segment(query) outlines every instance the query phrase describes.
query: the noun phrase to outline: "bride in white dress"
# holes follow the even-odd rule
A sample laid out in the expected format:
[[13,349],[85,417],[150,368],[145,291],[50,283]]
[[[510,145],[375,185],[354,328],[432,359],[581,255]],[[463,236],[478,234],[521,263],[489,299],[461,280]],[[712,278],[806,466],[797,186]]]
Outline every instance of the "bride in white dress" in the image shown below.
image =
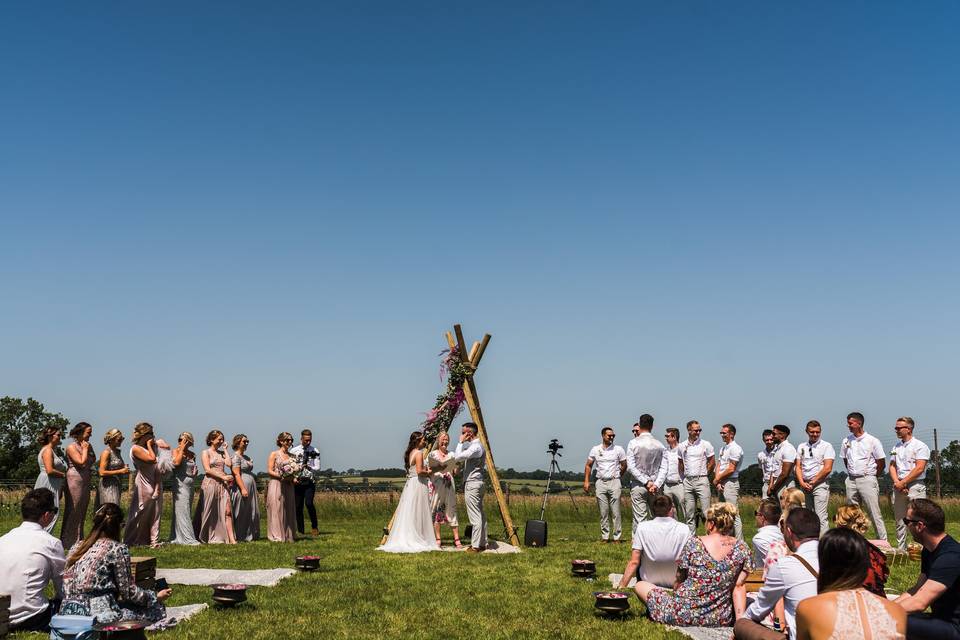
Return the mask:
[[378,550],[396,553],[411,553],[440,550],[434,535],[431,517],[431,506],[428,483],[431,472],[424,462],[422,449],[426,443],[421,431],[416,431],[411,434],[404,458],[408,469],[407,480],[401,495],[387,541]]

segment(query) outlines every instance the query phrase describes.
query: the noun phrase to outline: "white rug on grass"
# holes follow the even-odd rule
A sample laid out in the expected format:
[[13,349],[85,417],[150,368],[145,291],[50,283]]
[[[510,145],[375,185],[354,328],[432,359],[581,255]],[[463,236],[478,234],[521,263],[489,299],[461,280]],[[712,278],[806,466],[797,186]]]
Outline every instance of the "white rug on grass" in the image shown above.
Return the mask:
[[150,631],[167,629],[174,626],[183,621],[188,619],[197,613],[209,607],[208,604],[204,603],[195,604],[166,608],[166,618],[146,628]]
[[[481,553],[486,554],[492,553],[497,554],[503,554],[520,553],[520,549],[517,547],[508,543],[491,540],[489,540],[487,548]],[[468,545],[465,544],[460,550],[453,546],[444,546],[440,548],[444,551],[465,552]]]
[[238,583],[253,586],[275,586],[283,579],[297,572],[293,569],[285,568],[250,570],[210,569],[201,568],[188,569],[156,569],[156,578],[165,578],[169,584],[198,585],[211,585],[223,583],[233,584]]

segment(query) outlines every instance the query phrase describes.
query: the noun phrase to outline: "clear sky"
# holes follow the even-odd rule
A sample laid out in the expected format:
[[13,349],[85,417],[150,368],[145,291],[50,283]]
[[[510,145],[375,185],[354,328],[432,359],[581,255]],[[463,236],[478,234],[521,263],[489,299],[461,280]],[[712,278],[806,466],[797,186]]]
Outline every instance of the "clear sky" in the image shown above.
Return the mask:
[[0,394],[36,398],[73,420],[89,420],[97,432],[150,420],[167,438],[189,428],[201,439],[211,426],[248,434],[261,467],[278,431],[313,427],[327,467],[399,466],[406,439],[441,390],[436,357],[453,322],[462,322],[469,341],[493,334],[477,382],[498,466],[544,468],[551,436],[565,443],[564,469],[579,469],[602,424],[614,424],[622,445],[637,414],[651,412],[661,428],[697,417],[716,444],[721,423],[734,422],[751,460],[763,428],[782,421],[798,430],[815,417],[835,445],[846,434],[844,415],[857,409],[888,445],[897,416],[912,415],[924,440],[934,426],[958,439],[958,203],[960,199],[960,5],[954,2],[684,2],[357,2],[333,3],[5,3],[0,10],[0,276]]

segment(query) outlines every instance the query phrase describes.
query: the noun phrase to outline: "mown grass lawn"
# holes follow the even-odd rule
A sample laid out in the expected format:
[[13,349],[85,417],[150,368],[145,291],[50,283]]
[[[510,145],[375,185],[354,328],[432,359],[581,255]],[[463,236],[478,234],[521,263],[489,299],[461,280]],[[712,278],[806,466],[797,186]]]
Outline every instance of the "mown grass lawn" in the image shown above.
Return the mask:
[[[374,551],[392,507],[385,496],[349,496],[325,494],[318,497],[321,516],[321,536],[284,545],[262,541],[234,546],[164,547],[158,550],[135,548],[133,554],[156,555],[159,567],[268,568],[292,566],[296,554],[316,553],[322,557],[320,572],[298,574],[273,587],[252,587],[248,592],[249,602],[234,609],[209,609],[161,636],[172,638],[248,640],[263,638],[478,638],[564,638],[589,640],[683,638],[642,617],[643,606],[632,599],[632,613],[623,620],[611,620],[594,615],[592,592],[607,587],[606,574],[623,571],[630,545],[598,544],[597,510],[590,500],[578,499],[579,513],[574,511],[567,496],[554,496],[548,509],[549,543],[545,549],[526,549],[519,554],[477,556],[451,552],[410,555],[387,554]],[[175,585],[171,605],[210,601],[210,588]],[[570,576],[570,559],[586,557],[597,562],[599,580],[590,583]],[[900,590],[914,583],[919,564],[915,562],[894,567],[888,587]],[[512,500],[513,517],[518,525],[540,513],[537,499]],[[753,502],[745,502],[741,508],[746,536],[754,534]],[[502,530],[492,499],[488,499],[492,534],[499,536]],[[8,510],[0,516],[0,533],[17,524],[16,515]],[[41,634],[20,634],[24,638],[41,638]],[[887,525],[893,534],[892,513]],[[950,530],[957,535],[957,526],[951,523]]]

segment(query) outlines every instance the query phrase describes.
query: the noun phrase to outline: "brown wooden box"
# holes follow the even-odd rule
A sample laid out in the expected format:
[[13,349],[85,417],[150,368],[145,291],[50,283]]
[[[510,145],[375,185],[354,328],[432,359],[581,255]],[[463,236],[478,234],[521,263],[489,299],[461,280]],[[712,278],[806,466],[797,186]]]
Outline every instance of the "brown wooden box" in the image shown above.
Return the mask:
[[140,587],[146,589],[153,589],[156,575],[156,558],[147,556],[136,556],[131,558],[131,566],[134,582]]
[[759,591],[763,585],[763,569],[756,569],[749,574],[745,582],[746,591],[750,593]]

